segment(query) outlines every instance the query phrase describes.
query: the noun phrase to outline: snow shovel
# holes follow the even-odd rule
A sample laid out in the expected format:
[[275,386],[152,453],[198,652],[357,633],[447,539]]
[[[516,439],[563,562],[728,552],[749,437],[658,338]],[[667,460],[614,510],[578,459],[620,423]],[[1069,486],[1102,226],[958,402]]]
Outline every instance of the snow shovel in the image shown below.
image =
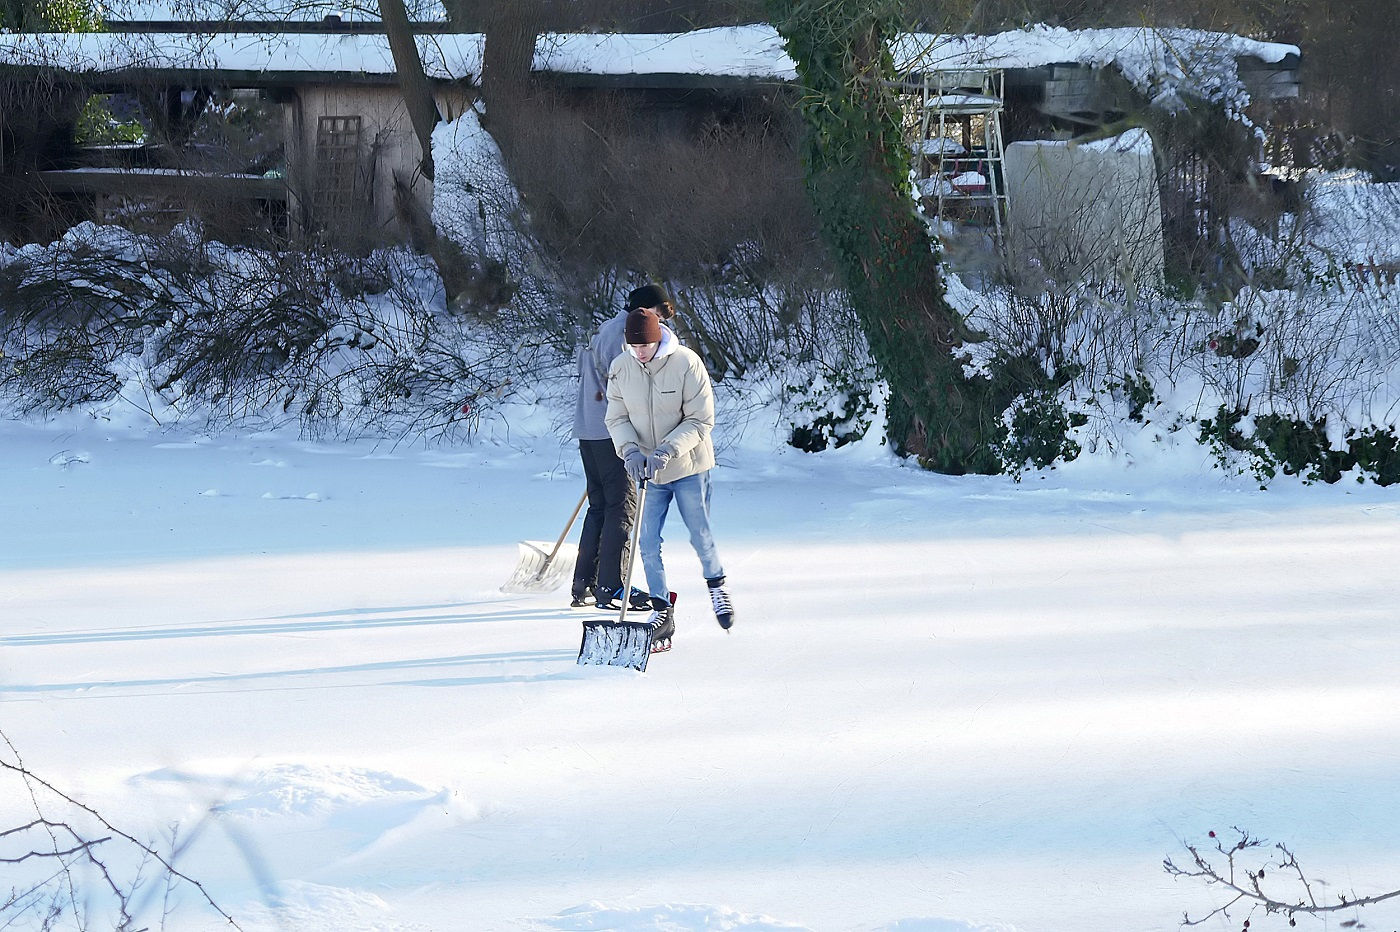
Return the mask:
[[[645,672],[651,652],[652,627],[648,622],[627,621],[630,599],[623,597],[617,621],[603,620],[585,621],[577,662],[581,665],[603,665],[622,666]],[[646,479],[639,481],[637,511],[628,549],[626,577],[621,592],[630,593],[635,558],[638,547],[646,494]]]
[[533,594],[553,591],[567,578],[572,577],[577,558],[577,546],[572,544],[565,546],[564,541],[588,497],[586,490],[571,515],[565,528],[550,550],[547,543],[538,541],[520,541],[518,562],[513,574],[500,588],[504,594]]

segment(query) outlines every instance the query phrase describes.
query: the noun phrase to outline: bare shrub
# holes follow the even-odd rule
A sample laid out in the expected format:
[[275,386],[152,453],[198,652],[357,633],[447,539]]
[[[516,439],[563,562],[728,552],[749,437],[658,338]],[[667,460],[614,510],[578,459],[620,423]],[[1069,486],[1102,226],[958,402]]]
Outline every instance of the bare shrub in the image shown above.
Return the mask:
[[548,332],[527,317],[506,316],[494,324],[444,313],[439,281],[429,260],[402,249],[378,251],[360,259],[332,253],[263,254],[244,256],[206,292],[204,303],[165,332],[155,358],[161,359],[156,390],[196,399],[227,421],[281,414],[295,419],[309,435],[391,434],[419,437],[448,437],[467,432],[494,403],[510,395],[528,364],[542,364],[541,353],[548,353]]
[[502,145],[541,241],[566,264],[636,268],[658,277],[677,277],[721,261],[737,244],[764,243],[766,260],[778,268],[811,261],[809,250],[816,229],[804,191],[794,142],[798,129],[781,95],[757,101],[748,97],[716,97],[706,106],[676,110],[676,102],[658,99],[643,103],[620,95],[598,94],[572,98],[562,93],[539,95],[531,101],[532,116],[512,127]]
[[181,909],[183,891],[193,890],[204,911],[212,911],[228,928],[241,929],[233,917],[214,901],[200,882],[175,866],[184,845],[174,828],[167,844],[148,843],[121,829],[97,810],[66,793],[28,768],[10,740],[0,731],[0,781],[9,799],[27,801],[31,814],[15,825],[0,825],[0,865],[5,865],[8,891],[0,890],[0,927],[48,930],[110,928],[117,932],[166,927],[175,915],[194,911]]
[[182,306],[160,333],[153,335],[153,358],[159,360],[155,390],[166,393],[179,383],[185,393],[222,407],[234,418],[262,408],[283,383],[282,371],[295,358],[307,351],[331,326],[325,309],[328,287],[315,253],[277,253],[248,250],[210,259],[218,263],[215,275],[202,273],[198,265],[175,265],[167,254],[160,259],[192,301]]
[[1383,381],[1385,373],[1397,357],[1383,348],[1371,326],[1375,308],[1360,292],[1335,291],[1301,297],[1291,292],[1261,292],[1248,289],[1216,313],[1199,315],[1194,329],[1203,352],[1196,358],[1202,379],[1231,409],[1283,414],[1311,423],[1329,417],[1340,422],[1357,410],[1358,401],[1367,408],[1365,396]]
[[673,325],[688,344],[701,353],[715,379],[774,371],[788,363],[838,362],[863,360],[869,354],[854,317],[833,276],[816,270],[804,277],[775,274],[764,259],[761,244],[743,244],[735,248],[726,262],[696,273],[679,289],[681,311]]
[[561,93],[539,93],[528,102],[530,118],[514,121],[502,145],[541,250],[556,260],[553,271],[559,283],[556,302],[573,310],[557,319],[557,326],[572,339],[612,313],[629,287],[650,280],[666,281],[681,300],[677,326],[688,343],[702,353],[716,377],[744,373],[753,361],[796,352],[815,338],[798,326],[806,308],[823,306],[815,296],[835,289],[804,191],[794,140],[798,130],[777,97],[760,101],[716,98],[682,117],[673,102],[653,100],[647,106],[610,93],[576,97]]
[[201,239],[189,225],[158,239],[90,226],[77,229],[54,248],[27,247],[0,264],[0,385],[21,410],[44,411],[104,402],[134,405],[155,421],[203,415],[213,424],[294,421],[308,434],[453,435],[470,430],[491,406],[528,380],[524,372],[553,358],[547,330],[528,317],[504,316],[495,326],[446,313],[439,279],[429,260],[403,249],[379,251],[359,258],[315,251],[279,252],[231,247]]
[[503,315],[494,322],[443,314],[423,302],[423,294],[432,294],[434,274],[421,258],[401,250],[380,252],[356,266],[387,284],[382,291],[339,290],[330,304],[330,327],[280,373],[288,409],[296,411],[309,432],[368,432],[426,439],[448,439],[469,432],[493,406],[531,383],[530,372],[564,369],[566,357],[551,346],[551,332],[527,315]]
[[140,352],[143,332],[168,320],[175,309],[172,293],[137,259],[96,249],[79,238],[65,241],[53,249],[27,248],[0,266],[0,333],[7,366],[0,370],[0,383],[17,398],[22,410],[48,410],[110,400],[121,388],[113,366],[121,356]]

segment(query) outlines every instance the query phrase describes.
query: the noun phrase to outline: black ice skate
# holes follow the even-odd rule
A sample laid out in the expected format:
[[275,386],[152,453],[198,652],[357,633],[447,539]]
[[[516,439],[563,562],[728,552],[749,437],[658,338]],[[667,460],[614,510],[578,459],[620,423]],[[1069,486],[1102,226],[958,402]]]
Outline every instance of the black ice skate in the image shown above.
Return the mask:
[[668,600],[655,597],[650,599],[651,613],[647,623],[651,626],[650,642],[650,653],[660,653],[670,649],[675,629],[674,616],[674,606],[677,593],[671,592]]
[[725,587],[726,578],[722,576],[707,580],[712,605],[718,624],[725,630],[730,629],[733,623],[734,611],[730,597]]

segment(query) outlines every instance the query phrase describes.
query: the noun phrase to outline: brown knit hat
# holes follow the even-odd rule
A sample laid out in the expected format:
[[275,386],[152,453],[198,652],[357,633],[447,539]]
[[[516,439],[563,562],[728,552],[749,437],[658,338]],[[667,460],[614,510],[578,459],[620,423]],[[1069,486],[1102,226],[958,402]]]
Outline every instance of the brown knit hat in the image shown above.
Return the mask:
[[641,345],[653,343],[660,343],[662,339],[660,320],[655,311],[645,308],[630,311],[627,317],[624,328],[625,343],[632,345]]

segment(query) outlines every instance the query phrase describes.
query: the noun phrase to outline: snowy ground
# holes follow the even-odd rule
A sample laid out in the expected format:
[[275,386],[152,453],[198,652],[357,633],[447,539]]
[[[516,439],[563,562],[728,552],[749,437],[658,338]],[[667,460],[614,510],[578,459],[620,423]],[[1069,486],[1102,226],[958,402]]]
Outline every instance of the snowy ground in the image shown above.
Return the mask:
[[[248,930],[747,929],[1098,932],[1165,931],[1221,902],[1217,893],[1164,875],[1161,860],[1234,825],[1292,846],[1328,895],[1400,888],[1400,686],[1393,672],[1400,655],[1400,492],[1367,486],[1251,488],[1185,462],[1128,469],[1090,461],[1042,478],[947,478],[897,466],[872,449],[813,455],[734,447],[716,477],[716,526],[740,616],[727,635],[705,611],[697,563],[677,528],[667,549],[680,599],[676,646],[642,673],[574,665],[580,621],[560,596],[502,596],[520,538],[553,538],[582,488],[570,450],[551,440],[431,450],[309,443],[274,434],[149,434],[71,419],[41,428],[0,421],[0,727],[29,768],[137,837],[158,840],[177,822],[186,846],[177,862]],[[33,819],[34,805],[10,772],[0,772],[0,829]],[[228,928],[186,888],[166,929]],[[1299,926],[1395,928],[1400,909],[1384,905]],[[1258,915],[1252,929],[1286,928],[1286,920]],[[1205,927],[1239,929],[1242,912]],[[0,863],[0,893],[17,869]]]

